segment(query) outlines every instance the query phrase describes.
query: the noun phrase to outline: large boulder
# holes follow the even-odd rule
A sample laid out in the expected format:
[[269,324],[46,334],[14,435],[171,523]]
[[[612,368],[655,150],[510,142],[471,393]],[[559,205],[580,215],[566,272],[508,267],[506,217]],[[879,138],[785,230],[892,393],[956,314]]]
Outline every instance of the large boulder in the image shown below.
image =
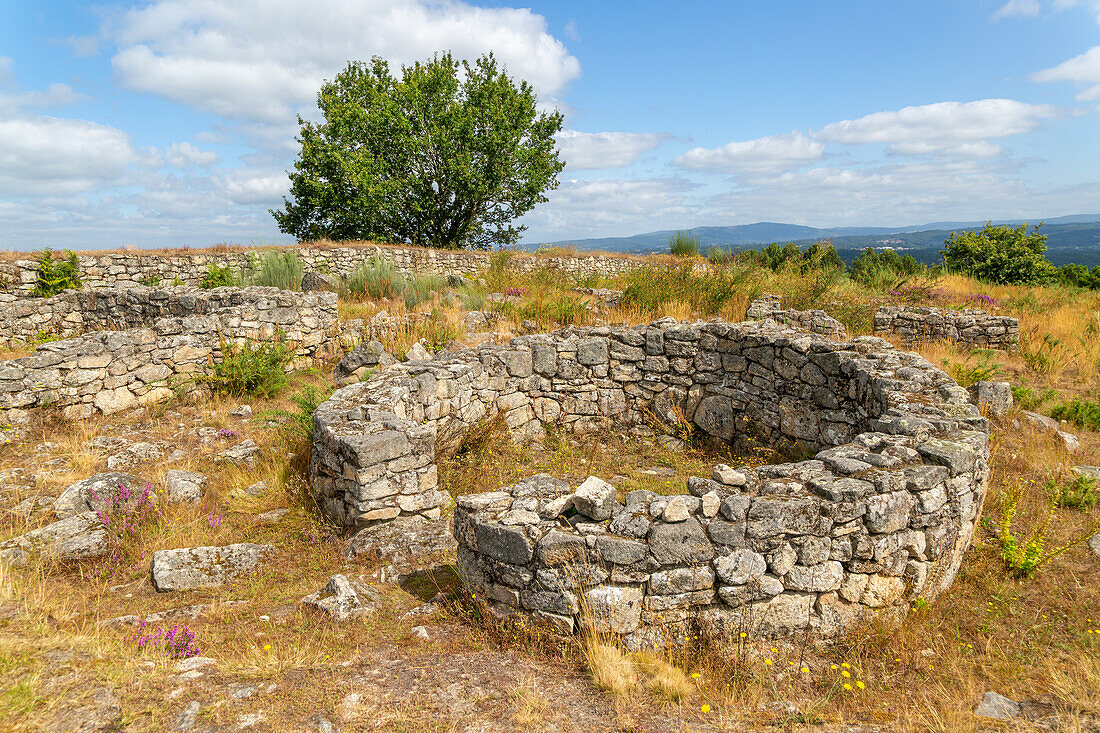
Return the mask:
[[451,526],[451,519],[446,517],[435,520],[429,520],[419,515],[397,517],[392,521],[375,524],[358,531],[349,541],[344,553],[347,558],[373,558],[386,561],[401,569],[409,569],[416,566],[420,561],[431,556],[454,552],[457,546]]
[[341,282],[339,277],[331,274],[312,271],[308,271],[303,273],[301,284],[301,292],[325,291],[332,292],[339,292],[341,288]]
[[[106,510],[123,494],[122,503],[133,504],[140,500],[145,485],[144,481],[130,474],[117,472],[106,472],[97,474],[71,485],[64,489],[54,502],[54,512],[59,519],[64,519],[84,512]],[[156,494],[150,493],[147,499],[152,503],[156,503]]]
[[78,560],[104,556],[109,550],[109,538],[105,527],[93,511],[87,511],[66,518],[54,523],[0,543],[0,560],[21,566],[33,556],[52,557],[64,560]]
[[334,378],[342,384],[346,384],[362,380],[364,376],[376,369],[383,368],[397,363],[397,359],[385,351],[384,347],[378,340],[372,340],[358,345],[344,356],[334,369]]
[[185,590],[220,586],[255,570],[263,558],[274,552],[274,546],[247,543],[222,546],[208,546],[157,551],[152,555],[151,574],[153,584],[158,592]]
[[183,470],[170,469],[166,473],[166,487],[169,501],[192,503],[201,503],[208,480],[206,476],[200,473]]

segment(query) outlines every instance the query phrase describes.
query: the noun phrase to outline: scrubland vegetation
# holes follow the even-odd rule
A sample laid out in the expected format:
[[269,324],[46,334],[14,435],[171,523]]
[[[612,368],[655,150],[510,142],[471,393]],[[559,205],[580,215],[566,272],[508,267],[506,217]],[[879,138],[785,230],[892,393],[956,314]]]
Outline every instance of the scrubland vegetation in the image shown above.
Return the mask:
[[[109,560],[64,567],[45,561],[26,570],[0,568],[0,727],[38,731],[91,704],[94,690],[109,685],[124,702],[126,730],[169,730],[189,700],[203,700],[202,724],[234,728],[245,714],[263,713],[258,729],[300,727],[317,711],[347,730],[457,730],[480,723],[527,730],[739,730],[758,725],[826,730],[833,724],[862,724],[888,730],[972,730],[974,705],[987,689],[1032,702],[1035,716],[1057,716],[1065,730],[1094,730],[1100,717],[1100,586],[1095,582],[1098,559],[1080,540],[1098,529],[1100,487],[1072,473],[1073,464],[1100,464],[1100,292],[1069,284],[996,284],[963,274],[929,270],[901,255],[869,251],[846,269],[831,247],[770,247],[754,255],[702,251],[685,241],[678,254],[621,278],[576,281],[549,267],[522,275],[507,267],[511,252],[496,252],[488,270],[455,285],[431,276],[406,278],[384,259],[371,260],[344,281],[340,294],[341,319],[371,318],[384,310],[399,321],[381,340],[398,357],[418,340],[437,350],[467,338],[465,312],[494,311],[501,337],[520,332],[526,320],[543,329],[572,325],[645,323],[657,317],[743,319],[750,300],[764,292],[781,294],[789,308],[823,308],[856,335],[871,333],[874,309],[890,302],[981,309],[1020,318],[1021,340],[1018,351],[961,350],[950,344],[922,344],[916,349],[963,384],[983,379],[1009,381],[1017,399],[1016,412],[993,423],[990,488],[976,537],[953,587],[931,603],[918,601],[903,624],[877,623],[854,630],[822,649],[803,637],[779,642],[758,638],[750,627],[732,639],[693,638],[681,646],[632,654],[594,632],[567,637],[495,617],[443,562],[398,584],[383,583],[377,562],[344,560],[341,537],[314,511],[305,482],[312,411],[334,388],[331,362],[283,378],[284,354],[239,350],[210,378],[208,394],[121,416],[66,423],[46,411],[21,443],[0,447],[0,467],[39,477],[7,500],[9,507],[106,469],[106,455],[90,447],[97,436],[128,436],[184,451],[171,466],[161,459],[129,468],[161,486],[167,468],[195,469],[212,476],[202,505],[159,504],[130,520],[135,530],[118,535]],[[714,462],[759,464],[772,458],[766,450],[739,456],[683,433],[687,449],[670,450],[635,436],[550,434],[540,446],[517,446],[498,422],[488,421],[470,434],[440,466],[441,484],[453,495],[496,489],[541,470],[576,482],[597,474],[620,489],[683,493],[688,475],[708,475]],[[278,553],[257,575],[224,589],[160,596],[148,584],[149,557],[155,549],[245,541],[273,543]],[[138,643],[135,629],[103,621],[202,603],[211,606],[196,617],[166,621],[185,625],[198,654],[218,659],[217,673],[184,682],[170,648]],[[369,619],[338,625],[303,611],[297,602],[337,571],[371,580],[383,592],[384,610]],[[301,264],[288,254],[271,252],[259,258],[247,281],[287,287],[301,282]],[[1081,450],[1071,457],[1053,437],[1018,419],[1020,409],[1036,410],[1066,421],[1081,440]],[[246,437],[262,445],[264,457],[254,469],[210,464],[212,453]],[[38,518],[2,513],[0,540],[32,529]],[[576,287],[620,289],[622,302],[611,308]],[[351,706],[342,687],[350,679],[371,692]],[[440,592],[451,595],[424,615],[404,615]],[[241,273],[211,271],[209,286],[242,282]],[[229,414],[246,400],[254,411],[250,420]],[[411,639],[410,628],[427,623],[430,640]],[[287,511],[271,524],[256,518],[274,510]],[[262,479],[268,488],[254,495],[245,490]]]

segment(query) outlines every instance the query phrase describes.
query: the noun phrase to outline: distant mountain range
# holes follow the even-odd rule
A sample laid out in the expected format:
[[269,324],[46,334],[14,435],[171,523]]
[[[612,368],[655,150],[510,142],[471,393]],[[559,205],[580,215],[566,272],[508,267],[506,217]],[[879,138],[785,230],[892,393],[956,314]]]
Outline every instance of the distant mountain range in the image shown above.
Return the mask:
[[[880,249],[891,248],[908,253],[927,264],[938,262],[944,241],[952,231],[960,232],[981,229],[985,222],[935,222],[922,225],[899,227],[848,227],[818,228],[791,224],[767,222],[732,226],[701,226],[688,230],[698,237],[704,251],[710,247],[753,249],[775,242],[792,242],[804,246],[816,241],[830,240],[844,259],[850,260],[866,247]],[[1044,219],[1040,232],[1047,235],[1048,257],[1054,264],[1078,263],[1088,265],[1100,265],[1100,214],[1081,214]],[[580,249],[644,254],[667,251],[669,237],[676,232],[670,229],[628,236],[557,241],[551,244]],[[993,221],[997,224],[1019,225],[1023,219]],[[1028,220],[1033,225],[1040,219]]]

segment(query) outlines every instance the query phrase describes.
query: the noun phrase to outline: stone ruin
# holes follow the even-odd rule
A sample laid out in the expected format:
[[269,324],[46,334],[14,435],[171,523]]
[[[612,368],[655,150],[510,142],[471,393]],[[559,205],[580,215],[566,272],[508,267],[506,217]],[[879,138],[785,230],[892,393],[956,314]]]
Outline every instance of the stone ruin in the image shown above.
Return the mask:
[[796,310],[784,308],[782,302],[782,296],[771,294],[763,294],[751,302],[746,314],[747,320],[760,320],[771,319],[781,324],[798,328],[834,339],[847,339],[847,330],[843,323],[832,317],[822,310]]
[[33,355],[0,362],[0,424],[6,410],[53,405],[69,418],[85,418],[96,412],[107,414],[165,400],[221,357],[223,342],[263,341],[281,338],[294,349],[295,359],[309,360],[328,344],[338,322],[335,293],[298,293],[265,287],[201,289],[190,287],[134,287],[125,289],[68,291],[50,298],[23,299],[0,295],[0,344],[12,345],[33,340],[36,334],[47,333],[63,338],[38,345]]
[[880,336],[898,335],[905,344],[913,344],[931,341],[952,341],[969,348],[980,347],[1010,350],[1015,348],[1019,341],[1019,323],[1016,317],[990,315],[985,310],[975,309],[954,310],[931,307],[896,306],[881,306],[874,316],[874,334]]
[[970,543],[988,479],[988,424],[952,379],[921,357],[872,336],[837,342],[769,321],[688,323],[665,319],[633,328],[569,328],[387,368],[369,380],[338,389],[315,413],[311,481],[319,506],[331,520],[348,527],[373,528],[407,520],[445,524],[451,498],[439,488],[436,460],[467,428],[497,413],[520,438],[538,438],[547,422],[578,432],[686,420],[706,435],[738,445],[753,439],[809,460],[750,468],[716,467],[712,478],[691,478],[688,497],[631,492],[621,504],[613,487],[593,477],[576,488],[544,475],[492,493],[459,497],[453,521],[460,569],[473,588],[493,603],[575,631],[584,613],[599,627],[636,646],[675,639],[703,625],[726,635],[742,629],[774,636],[806,629],[826,637],[876,613],[900,615],[915,598],[932,599],[951,583]]

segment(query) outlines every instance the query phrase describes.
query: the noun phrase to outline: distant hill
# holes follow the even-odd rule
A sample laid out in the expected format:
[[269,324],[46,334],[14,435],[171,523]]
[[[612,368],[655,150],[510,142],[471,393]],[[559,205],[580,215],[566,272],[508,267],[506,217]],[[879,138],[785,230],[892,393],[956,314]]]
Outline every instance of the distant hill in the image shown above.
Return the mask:
[[[737,249],[752,249],[775,242],[794,242],[802,246],[825,239],[830,240],[844,259],[851,261],[865,247],[880,249],[891,248],[908,253],[927,264],[940,261],[939,251],[950,233],[981,229],[985,222],[938,222],[908,227],[848,227],[820,228],[798,225],[768,222],[731,226],[701,226],[690,229],[699,239],[704,250],[713,246]],[[1041,232],[1047,235],[1048,258],[1056,264],[1078,263],[1091,266],[1100,264],[1100,214],[1063,216],[1044,220]],[[668,241],[674,230],[663,230],[629,236],[557,241],[552,245],[576,247],[581,250],[596,250],[642,254],[667,251]],[[1023,220],[1001,220],[993,223],[1019,225]]]

